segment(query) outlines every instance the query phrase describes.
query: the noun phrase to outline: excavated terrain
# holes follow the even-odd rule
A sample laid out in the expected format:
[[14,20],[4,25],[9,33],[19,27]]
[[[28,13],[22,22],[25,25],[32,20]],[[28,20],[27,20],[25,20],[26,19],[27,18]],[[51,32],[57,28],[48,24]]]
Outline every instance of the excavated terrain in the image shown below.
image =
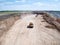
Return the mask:
[[[44,20],[42,15],[40,15],[40,14],[36,16],[36,14],[24,14],[20,16],[13,16],[1,21],[0,24],[0,45],[60,45],[60,32],[55,28],[56,27],[48,23]],[[26,26],[31,26],[32,25],[34,27],[32,28]],[[32,24],[30,24],[31,22]],[[20,19],[20,17],[21,17],[21,18]]]

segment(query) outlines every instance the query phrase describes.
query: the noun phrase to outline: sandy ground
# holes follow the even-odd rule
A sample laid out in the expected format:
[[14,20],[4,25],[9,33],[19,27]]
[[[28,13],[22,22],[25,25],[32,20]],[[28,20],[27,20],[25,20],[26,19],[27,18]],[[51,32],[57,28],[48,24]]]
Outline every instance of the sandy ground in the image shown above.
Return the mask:
[[[35,18],[36,15],[28,15],[24,17],[25,18],[20,19],[17,21],[15,23],[11,28],[12,29],[8,29],[10,30],[5,34],[2,36],[1,41],[1,45],[60,45],[60,34],[56,29],[46,28],[45,26],[49,24],[46,22],[41,22],[44,21],[41,15],[39,15],[36,17]],[[32,28],[27,28],[27,26],[31,21],[34,25],[34,27]]]

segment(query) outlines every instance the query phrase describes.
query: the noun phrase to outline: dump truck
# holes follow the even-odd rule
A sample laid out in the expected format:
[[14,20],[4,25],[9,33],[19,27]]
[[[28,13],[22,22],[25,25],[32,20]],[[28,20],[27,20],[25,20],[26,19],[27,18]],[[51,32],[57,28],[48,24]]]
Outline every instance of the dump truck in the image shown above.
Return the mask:
[[31,21],[27,27],[28,28],[33,28],[33,23]]

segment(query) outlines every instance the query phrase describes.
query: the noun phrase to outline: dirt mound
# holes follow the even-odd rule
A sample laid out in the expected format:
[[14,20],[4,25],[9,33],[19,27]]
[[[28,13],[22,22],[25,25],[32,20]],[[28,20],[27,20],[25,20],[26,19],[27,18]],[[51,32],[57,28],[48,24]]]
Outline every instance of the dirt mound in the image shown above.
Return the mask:
[[60,30],[60,18],[56,18],[50,15],[51,14],[46,14],[44,15],[43,16],[44,21],[45,20],[50,24],[54,26],[58,29],[59,32]]
[[[8,31],[8,30],[14,23],[14,22],[20,18],[20,16],[16,15],[9,15],[5,16],[1,16],[2,20],[1,18],[0,21],[0,35],[1,37],[3,33],[7,31]],[[2,17],[3,17],[4,18],[2,18]]]

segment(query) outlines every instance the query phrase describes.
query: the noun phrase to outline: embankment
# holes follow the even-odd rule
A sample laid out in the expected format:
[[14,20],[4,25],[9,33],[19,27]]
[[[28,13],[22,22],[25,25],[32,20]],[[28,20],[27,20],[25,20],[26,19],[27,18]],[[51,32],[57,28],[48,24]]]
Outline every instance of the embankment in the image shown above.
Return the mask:
[[43,16],[44,21],[45,20],[50,24],[55,26],[58,30],[59,32],[60,30],[60,18],[55,18],[57,17],[52,16],[48,13],[45,13]]
[[0,16],[0,38],[3,34],[3,33],[7,32],[10,27],[14,24],[14,22],[20,18],[20,15],[13,13],[15,14],[11,14]]

